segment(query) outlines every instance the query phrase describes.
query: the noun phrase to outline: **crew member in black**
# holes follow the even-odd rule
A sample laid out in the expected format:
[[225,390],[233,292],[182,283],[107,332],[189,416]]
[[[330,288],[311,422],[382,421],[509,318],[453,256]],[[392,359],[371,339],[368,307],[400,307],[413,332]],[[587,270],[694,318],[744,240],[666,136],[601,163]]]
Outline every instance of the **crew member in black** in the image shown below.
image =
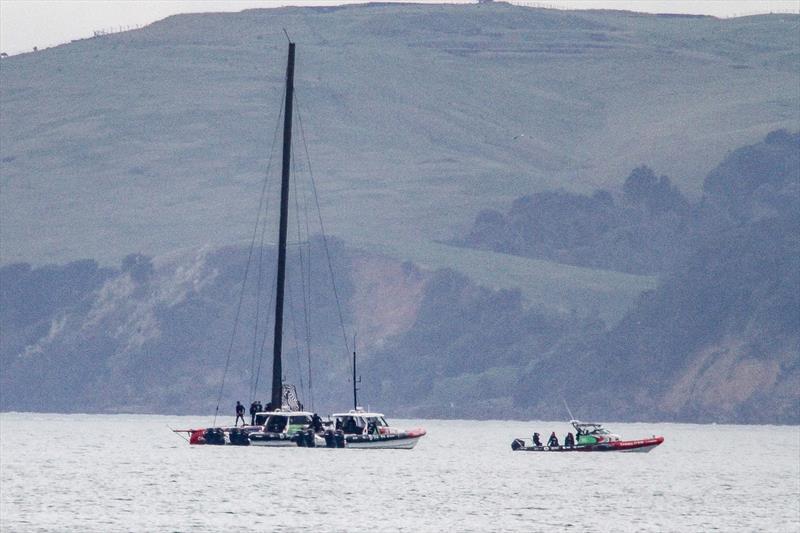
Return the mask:
[[238,423],[241,418],[242,424],[243,427],[245,424],[244,416],[245,412],[245,407],[238,401],[237,400],[236,407],[236,417],[235,426],[238,426]]
[[249,411],[251,416],[251,425],[255,425],[255,419],[256,413],[259,411],[258,406],[258,402],[254,400],[251,404]]
[[318,433],[322,432],[322,421],[318,414],[314,413],[312,417],[312,426],[315,432]]
[[549,436],[548,445],[549,447],[559,446],[559,444],[557,436],[556,436],[555,432],[552,432],[550,438]]
[[351,434],[361,433],[362,432],[358,426],[354,418],[350,417],[345,420],[342,430],[343,428],[344,433]]
[[536,431],[533,435],[532,440],[534,445],[537,446],[542,446],[540,439],[540,434],[537,432]]
[[569,447],[573,447],[575,444],[574,435],[570,432],[569,432],[565,439],[564,444],[565,446]]

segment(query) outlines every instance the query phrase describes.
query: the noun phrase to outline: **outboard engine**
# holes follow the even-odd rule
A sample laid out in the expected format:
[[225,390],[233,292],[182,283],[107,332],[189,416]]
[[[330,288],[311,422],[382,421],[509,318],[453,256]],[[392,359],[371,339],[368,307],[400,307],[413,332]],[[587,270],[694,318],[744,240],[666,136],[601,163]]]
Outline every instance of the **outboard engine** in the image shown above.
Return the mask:
[[292,436],[292,440],[296,443],[298,447],[315,447],[314,434],[313,429],[306,430],[302,430],[298,431]]
[[303,432],[302,436],[304,437],[306,447],[312,448],[316,447],[315,433],[313,429],[308,429]]
[[341,430],[337,430],[335,433],[334,437],[334,441],[337,448],[345,448],[345,439],[344,432]]
[[225,438],[223,430],[220,428],[209,428],[205,430],[203,436],[206,444],[211,445],[225,445]]
[[515,451],[525,446],[524,441],[521,439],[514,439],[514,440],[511,445],[512,450]]
[[327,448],[334,448],[336,447],[336,443],[334,433],[332,430],[329,430],[325,431],[324,436]]
[[229,439],[231,445],[246,446],[250,446],[250,441],[248,433],[243,430],[238,428],[234,428],[229,431]]

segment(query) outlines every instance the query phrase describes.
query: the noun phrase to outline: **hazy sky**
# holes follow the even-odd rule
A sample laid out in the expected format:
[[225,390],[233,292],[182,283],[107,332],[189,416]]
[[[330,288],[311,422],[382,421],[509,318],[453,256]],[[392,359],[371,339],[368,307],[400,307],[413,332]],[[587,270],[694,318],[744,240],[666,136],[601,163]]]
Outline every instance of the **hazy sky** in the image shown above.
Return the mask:
[[[31,50],[35,46],[43,48],[68,42],[73,39],[93,36],[93,31],[124,28],[145,25],[173,14],[193,12],[238,11],[249,8],[278,7],[288,5],[335,5],[347,3],[364,3],[356,0],[120,0],[0,0],[0,51],[12,54]],[[636,11],[705,14],[721,17],[728,17],[773,12],[800,12],[800,0],[512,0],[512,3],[567,9],[618,9]],[[429,3],[462,3],[462,0],[414,0]]]

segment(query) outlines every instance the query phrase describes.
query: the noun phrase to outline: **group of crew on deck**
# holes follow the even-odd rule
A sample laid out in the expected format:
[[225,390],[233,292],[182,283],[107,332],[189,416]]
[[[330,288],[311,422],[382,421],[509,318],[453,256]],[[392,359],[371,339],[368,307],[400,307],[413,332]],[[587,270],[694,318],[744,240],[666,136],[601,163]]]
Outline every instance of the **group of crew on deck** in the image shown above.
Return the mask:
[[[270,412],[274,411],[272,403],[268,402],[265,409],[260,401],[257,400],[251,403],[249,410],[251,417],[250,426],[256,426],[256,414],[260,412]],[[235,409],[236,415],[235,426],[238,426],[240,419],[243,428],[246,424],[244,416],[245,414],[245,407],[238,400]],[[312,417],[312,421],[311,426],[315,432],[321,432],[323,429],[323,423],[321,417],[315,412]]]
[[[575,447],[575,437],[570,431],[565,438],[564,443],[564,447]],[[554,432],[552,432],[549,438],[547,445],[549,447],[555,447],[559,446],[558,438]],[[535,432],[532,437],[533,444],[536,446],[541,447],[542,445],[540,438],[540,433]]]
[[[271,403],[267,403],[265,409],[260,401],[257,400],[251,403],[249,410],[251,417],[250,425],[255,425],[255,420],[257,412],[270,412],[274,410]],[[235,426],[238,426],[240,419],[242,426],[246,426],[246,422],[244,417],[245,413],[245,407],[238,400],[235,409],[236,415]]]

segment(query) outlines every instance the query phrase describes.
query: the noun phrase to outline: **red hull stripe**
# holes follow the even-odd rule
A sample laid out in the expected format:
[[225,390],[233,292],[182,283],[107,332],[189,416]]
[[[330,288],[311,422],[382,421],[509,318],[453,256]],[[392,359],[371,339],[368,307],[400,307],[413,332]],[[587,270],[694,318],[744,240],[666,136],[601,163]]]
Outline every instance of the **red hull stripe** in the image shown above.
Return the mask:
[[659,445],[664,441],[664,437],[657,437],[653,438],[629,441],[620,441],[607,443],[616,449],[620,450],[633,449],[637,448],[650,446]]

